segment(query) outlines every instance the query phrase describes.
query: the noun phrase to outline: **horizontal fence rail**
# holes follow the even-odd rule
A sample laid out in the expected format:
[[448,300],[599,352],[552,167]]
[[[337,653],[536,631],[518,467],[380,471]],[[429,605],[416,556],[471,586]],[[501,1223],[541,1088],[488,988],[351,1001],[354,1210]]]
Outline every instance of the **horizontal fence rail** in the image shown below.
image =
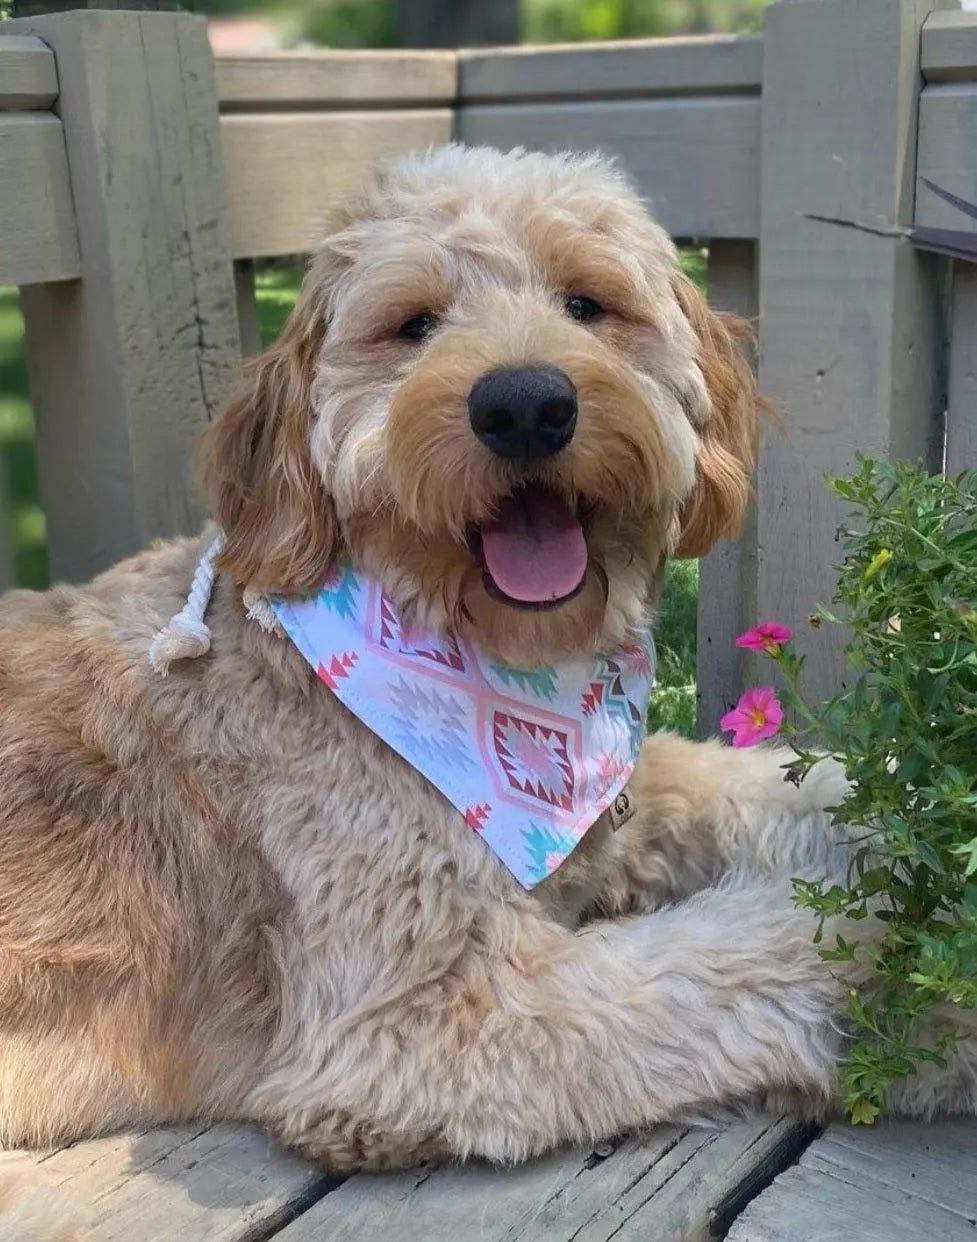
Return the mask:
[[325,50],[242,55],[223,55],[216,57],[216,80],[220,111],[316,110],[375,107],[389,109],[436,106],[453,107],[457,94],[457,54],[450,51],[331,51]]
[[329,203],[349,193],[378,158],[447,141],[453,134],[465,142],[550,149],[602,149],[619,155],[667,229],[681,237],[756,238],[759,228],[759,166],[762,39],[717,37],[616,44],[598,48],[528,49],[454,53],[307,53],[217,58],[217,76],[223,155],[233,255],[239,259],[300,253],[311,248],[322,234]]
[[946,11],[932,13],[927,19],[921,35],[920,68],[923,77],[927,83],[951,82],[957,80],[973,81],[977,70],[977,15],[973,12]]
[[49,110],[58,98],[58,80],[54,53],[38,37],[0,34],[0,243],[0,284],[25,284],[64,280],[80,276],[80,261],[62,120]]
[[463,52],[460,63],[458,133],[465,142],[550,149],[601,149],[619,156],[667,230],[679,237],[754,239],[759,233],[759,159],[761,120],[762,40],[755,37],[708,37],[555,49],[526,48]]
[[221,141],[232,255],[236,259],[290,255],[310,250],[323,235],[330,206],[361,184],[376,159],[447,142],[451,137],[457,78],[457,55],[452,52],[305,52],[216,59]]
[[444,143],[451,137],[452,120],[449,108],[401,110],[395,114],[378,111],[308,112],[222,115],[220,133],[225,184],[227,189],[231,252],[234,258],[292,255],[314,249],[326,230],[330,207],[360,186],[368,169],[380,158]]
[[468,103],[536,99],[647,97],[651,95],[758,94],[762,83],[763,43],[761,36],[702,36],[555,46],[525,46],[460,52],[459,94]]
[[0,105],[7,110],[29,110],[50,108],[58,96],[57,72],[53,52],[39,39],[22,36],[8,36],[0,39]]

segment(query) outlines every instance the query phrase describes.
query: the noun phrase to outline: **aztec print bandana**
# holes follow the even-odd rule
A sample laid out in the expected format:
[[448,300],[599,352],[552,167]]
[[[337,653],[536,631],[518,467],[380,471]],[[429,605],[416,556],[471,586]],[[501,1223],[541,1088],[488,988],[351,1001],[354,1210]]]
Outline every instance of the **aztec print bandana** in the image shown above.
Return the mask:
[[368,727],[443,793],[525,889],[531,889],[558,868],[624,787],[632,771],[645,733],[645,717],[654,677],[655,653],[649,634],[608,654],[529,669],[515,668],[492,658],[467,639],[403,630],[397,612],[377,582],[343,564],[332,569],[319,593],[304,598],[268,599],[277,620],[321,680]]

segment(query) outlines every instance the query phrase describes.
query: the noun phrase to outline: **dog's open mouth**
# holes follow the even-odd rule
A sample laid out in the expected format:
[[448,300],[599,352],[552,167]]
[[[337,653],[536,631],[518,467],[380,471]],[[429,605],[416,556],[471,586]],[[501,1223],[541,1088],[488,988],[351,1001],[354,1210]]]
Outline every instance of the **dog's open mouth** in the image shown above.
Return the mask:
[[538,609],[558,606],[575,596],[583,587],[587,573],[588,551],[580,516],[563,496],[541,483],[529,482],[500,501],[497,513],[472,530],[470,541],[473,552],[481,564],[485,588],[491,596],[513,606]]

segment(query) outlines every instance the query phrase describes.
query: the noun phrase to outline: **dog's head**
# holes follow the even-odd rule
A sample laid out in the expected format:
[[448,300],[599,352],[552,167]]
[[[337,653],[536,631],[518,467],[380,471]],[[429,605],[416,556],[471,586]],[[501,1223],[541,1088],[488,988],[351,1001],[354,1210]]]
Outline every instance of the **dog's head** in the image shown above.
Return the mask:
[[244,586],[275,593],[305,592],[320,586],[331,558],[345,554],[378,576],[406,618],[474,632],[508,659],[539,659],[618,640],[639,622],[666,555],[695,556],[738,527],[746,502],[757,433],[757,397],[751,373],[736,347],[734,322],[711,312],[678,267],[676,251],[617,169],[602,158],[449,147],[391,165],[343,215],[310,268],[298,303],[277,345],[248,366],[244,387],[205,440],[205,468],[215,514],[227,538],[220,566]]

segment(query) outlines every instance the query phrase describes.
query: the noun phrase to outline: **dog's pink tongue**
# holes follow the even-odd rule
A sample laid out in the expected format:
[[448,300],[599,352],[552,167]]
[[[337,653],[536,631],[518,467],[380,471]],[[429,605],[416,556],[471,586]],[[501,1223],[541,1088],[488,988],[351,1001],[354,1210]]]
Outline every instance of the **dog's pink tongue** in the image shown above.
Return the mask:
[[587,547],[580,522],[566,501],[553,491],[540,485],[528,485],[502,500],[498,516],[482,525],[482,540],[485,565],[495,583],[504,594],[519,602],[540,603],[561,599],[575,591],[583,580],[587,566]]

